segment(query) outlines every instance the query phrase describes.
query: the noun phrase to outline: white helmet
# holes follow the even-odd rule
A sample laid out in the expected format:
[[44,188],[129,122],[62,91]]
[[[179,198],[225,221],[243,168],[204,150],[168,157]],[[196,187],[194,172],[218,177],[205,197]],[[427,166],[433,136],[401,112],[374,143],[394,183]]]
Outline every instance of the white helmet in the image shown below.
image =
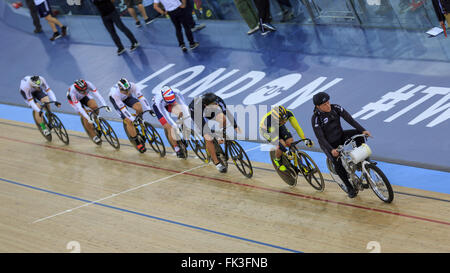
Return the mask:
[[127,91],[131,88],[131,85],[127,79],[123,78],[121,78],[118,83],[117,83],[120,89]]
[[35,88],[39,88],[41,86],[42,82],[39,76],[31,76],[29,79],[29,83],[31,86]]

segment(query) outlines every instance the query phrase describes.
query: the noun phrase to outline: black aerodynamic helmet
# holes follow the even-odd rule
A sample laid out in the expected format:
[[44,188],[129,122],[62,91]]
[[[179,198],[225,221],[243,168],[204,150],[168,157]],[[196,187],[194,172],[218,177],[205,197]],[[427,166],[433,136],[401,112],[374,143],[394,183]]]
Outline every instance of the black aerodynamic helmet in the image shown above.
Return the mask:
[[315,106],[320,105],[328,101],[329,101],[330,97],[327,93],[323,92],[319,92],[313,96],[313,102]]
[[208,105],[212,103],[216,102],[217,98],[217,96],[213,93],[205,93],[202,97],[202,101],[203,105]]

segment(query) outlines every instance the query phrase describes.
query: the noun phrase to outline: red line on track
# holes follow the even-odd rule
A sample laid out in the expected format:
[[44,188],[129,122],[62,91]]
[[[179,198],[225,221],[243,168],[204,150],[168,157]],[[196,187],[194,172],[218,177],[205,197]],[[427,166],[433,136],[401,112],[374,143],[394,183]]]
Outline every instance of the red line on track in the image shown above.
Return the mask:
[[[237,185],[262,190],[278,193],[309,199],[318,201],[340,205],[355,208],[371,211],[393,215],[403,217],[419,220],[446,225],[450,225],[450,222],[441,221],[422,217],[404,214],[381,209],[365,207],[363,206],[325,199],[320,198],[301,194],[284,191],[277,190],[259,186],[242,183],[234,182],[229,180],[212,177],[205,176],[187,172],[183,173],[183,175],[187,175],[195,177],[217,181],[225,183]],[[51,149],[74,153],[88,156],[122,163],[143,167],[150,168],[175,173],[181,173],[181,172],[165,168],[124,160],[83,152],[71,150],[66,148],[59,147],[46,144],[42,144],[36,143],[0,136],[1,139],[43,147]]]

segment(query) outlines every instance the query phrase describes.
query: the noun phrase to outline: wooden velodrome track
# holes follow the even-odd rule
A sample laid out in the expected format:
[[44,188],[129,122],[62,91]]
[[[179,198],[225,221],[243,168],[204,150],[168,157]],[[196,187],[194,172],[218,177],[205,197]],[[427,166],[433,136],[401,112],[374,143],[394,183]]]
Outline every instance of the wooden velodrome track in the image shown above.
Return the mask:
[[0,246],[0,252],[68,252],[68,242],[78,242],[81,252],[336,252],[369,252],[367,247],[370,241],[378,242],[382,252],[450,252],[450,197],[444,194],[394,186],[395,198],[392,204],[384,204],[370,190],[362,192],[357,198],[350,199],[333,183],[326,183],[325,192],[318,193],[302,179],[295,188],[288,187],[272,169],[271,165],[253,162],[256,168],[253,179],[245,179],[232,164],[227,175],[219,174],[213,166],[203,164],[197,159],[180,160],[170,153],[162,159],[152,151],[140,155],[126,140],[121,140],[121,150],[116,151],[106,143],[101,147],[96,147],[83,133],[70,131],[70,145],[66,146],[55,137],[52,143],[47,144],[34,125],[0,119]]

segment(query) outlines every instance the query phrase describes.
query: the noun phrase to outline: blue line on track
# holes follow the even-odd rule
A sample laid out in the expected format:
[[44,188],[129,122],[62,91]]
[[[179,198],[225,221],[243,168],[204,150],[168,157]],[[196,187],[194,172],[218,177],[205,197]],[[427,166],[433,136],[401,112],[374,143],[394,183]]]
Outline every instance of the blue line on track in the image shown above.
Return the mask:
[[140,216],[181,226],[202,231],[222,236],[244,241],[264,246],[282,250],[295,253],[303,253],[303,252],[286,248],[279,246],[258,241],[242,237],[220,232],[179,222],[150,215],[134,211],[113,206],[95,202],[73,196],[52,191],[25,184],[2,178],[0,178],[1,181],[35,190],[44,192],[71,199],[104,207]]

